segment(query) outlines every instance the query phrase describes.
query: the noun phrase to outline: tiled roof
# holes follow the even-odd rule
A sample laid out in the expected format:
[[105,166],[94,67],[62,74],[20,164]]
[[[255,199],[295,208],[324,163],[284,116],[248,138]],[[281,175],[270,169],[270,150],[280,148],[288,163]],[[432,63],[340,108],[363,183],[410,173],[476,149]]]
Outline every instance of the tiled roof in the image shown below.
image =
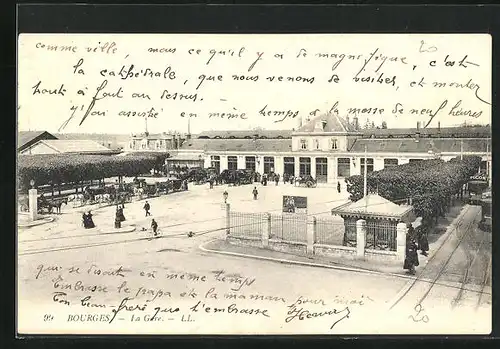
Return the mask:
[[346,120],[333,113],[324,114],[314,118],[298,129],[297,132],[343,132],[341,133],[350,132],[357,132],[353,125],[349,124]]
[[292,144],[291,139],[255,139],[257,140],[249,139],[193,139],[188,141],[187,141],[182,145],[181,149],[201,150],[208,151],[252,151],[267,152],[265,151],[274,152],[287,152],[292,150]]
[[[443,137],[468,137],[487,136],[491,136],[491,127],[483,126],[485,127],[454,127],[432,128],[421,128],[418,130],[421,136],[430,135],[435,136],[439,134]],[[395,137],[405,135],[409,135],[413,136],[417,132],[417,128],[395,128],[391,129],[367,129],[361,130],[364,137],[368,137],[372,135],[379,138],[386,137]]]
[[232,138],[238,139],[253,138],[256,136],[259,138],[276,139],[281,138],[285,139],[287,138],[291,138],[292,134],[292,130],[230,130],[228,131],[208,131],[202,132],[195,137],[198,138],[212,138],[210,139],[219,138],[229,139]]
[[43,140],[39,142],[41,142],[55,150],[60,153],[102,153],[113,152],[112,150],[92,140]]
[[426,153],[431,150],[435,152],[454,152],[456,153],[461,151],[466,152],[487,152],[487,139],[463,139],[463,148],[461,148],[461,140],[454,138],[420,138],[417,143],[416,138],[403,138],[399,139],[357,139],[349,152],[364,152],[366,144],[368,152],[404,152],[414,153],[422,152]]
[[375,216],[398,218],[402,217],[412,210],[412,206],[400,206],[384,198],[377,194],[370,194],[357,201],[348,203],[332,209],[332,214],[342,215],[345,214],[358,214],[362,215],[365,214]]
[[129,134],[109,134],[87,133],[57,133],[53,134],[59,139],[64,140],[92,140],[97,142],[101,144],[103,143],[112,149],[125,148],[128,144],[131,138]]
[[18,149],[21,150],[32,142],[37,140],[38,139],[55,139],[57,138],[53,135],[45,131],[19,131],[18,136]]

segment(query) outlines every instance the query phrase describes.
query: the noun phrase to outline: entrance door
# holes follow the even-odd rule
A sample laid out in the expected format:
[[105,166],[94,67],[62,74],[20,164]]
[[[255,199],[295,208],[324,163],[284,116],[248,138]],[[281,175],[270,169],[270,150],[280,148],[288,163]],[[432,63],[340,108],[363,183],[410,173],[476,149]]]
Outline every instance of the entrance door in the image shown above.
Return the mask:
[[293,157],[284,157],[284,173],[289,174],[287,175],[295,176],[295,158]]
[[316,158],[316,179],[318,183],[326,183],[327,181],[328,174],[327,163],[327,158]]

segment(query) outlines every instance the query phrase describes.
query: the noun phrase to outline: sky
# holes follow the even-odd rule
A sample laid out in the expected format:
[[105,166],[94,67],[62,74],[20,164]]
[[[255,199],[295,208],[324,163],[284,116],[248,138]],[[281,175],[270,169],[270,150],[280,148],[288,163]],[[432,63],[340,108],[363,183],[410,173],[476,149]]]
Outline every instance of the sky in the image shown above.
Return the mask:
[[146,122],[149,133],[173,130],[187,132],[187,118],[191,118],[191,133],[198,133],[207,130],[242,130],[260,127],[267,129],[290,129],[298,127],[299,121],[330,111],[337,111],[341,117],[358,115],[361,125],[366,118],[378,125],[385,121],[389,128],[415,127],[418,120],[430,127],[469,124],[491,124],[491,39],[490,35],[374,35],[349,34],[323,35],[206,35],[72,34],[22,34],[19,39],[18,70],[18,129],[56,132],[132,134],[145,131]]

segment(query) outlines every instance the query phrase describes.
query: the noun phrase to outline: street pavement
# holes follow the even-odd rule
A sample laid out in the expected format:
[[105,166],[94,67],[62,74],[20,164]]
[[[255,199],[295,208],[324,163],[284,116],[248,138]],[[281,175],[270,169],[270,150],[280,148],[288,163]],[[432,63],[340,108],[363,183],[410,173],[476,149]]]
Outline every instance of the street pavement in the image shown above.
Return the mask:
[[[393,276],[288,264],[208,253],[199,246],[224,237],[224,212],[222,208],[222,193],[227,189],[232,210],[244,212],[280,212],[282,195],[303,195],[308,197],[309,214],[330,215],[331,208],[347,201],[345,190],[340,195],[333,187],[300,188],[280,183],[278,187],[271,183],[266,188],[258,184],[259,200],[252,200],[252,185],[237,187],[219,186],[209,190],[207,186],[190,186],[189,191],[174,193],[150,200],[152,217],[146,217],[142,208],[146,200],[125,204],[125,225],[135,225],[134,232],[106,234],[114,225],[114,206],[93,210],[95,229],[85,230],[81,225],[81,215],[84,210],[65,206],[54,222],[18,231],[18,285],[19,331],[30,333],[98,333],[227,334],[301,334],[426,333],[488,333],[491,321],[491,306],[484,302],[478,310],[470,306],[442,307],[436,312],[426,302],[424,312],[415,310],[414,300],[405,298],[393,310],[388,308],[412,279]],[[150,223],[152,218],[158,221],[161,238],[151,240]],[[437,300],[436,290],[447,290],[451,286],[438,284],[428,298]],[[463,298],[475,297],[467,292]],[[186,236],[191,230],[193,237]]]

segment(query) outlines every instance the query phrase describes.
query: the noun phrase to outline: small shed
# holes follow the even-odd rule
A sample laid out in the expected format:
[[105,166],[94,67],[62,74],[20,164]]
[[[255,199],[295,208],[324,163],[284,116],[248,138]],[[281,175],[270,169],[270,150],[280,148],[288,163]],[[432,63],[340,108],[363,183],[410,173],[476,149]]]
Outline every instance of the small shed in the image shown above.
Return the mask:
[[377,194],[370,194],[355,202],[350,202],[332,209],[332,215],[338,215],[343,218],[345,230],[343,242],[344,246],[356,246],[356,222],[361,219],[366,220],[366,244],[365,248],[370,249],[396,251],[397,245],[397,224],[401,222],[412,222],[414,219],[413,207],[408,205],[398,205],[384,198]]

